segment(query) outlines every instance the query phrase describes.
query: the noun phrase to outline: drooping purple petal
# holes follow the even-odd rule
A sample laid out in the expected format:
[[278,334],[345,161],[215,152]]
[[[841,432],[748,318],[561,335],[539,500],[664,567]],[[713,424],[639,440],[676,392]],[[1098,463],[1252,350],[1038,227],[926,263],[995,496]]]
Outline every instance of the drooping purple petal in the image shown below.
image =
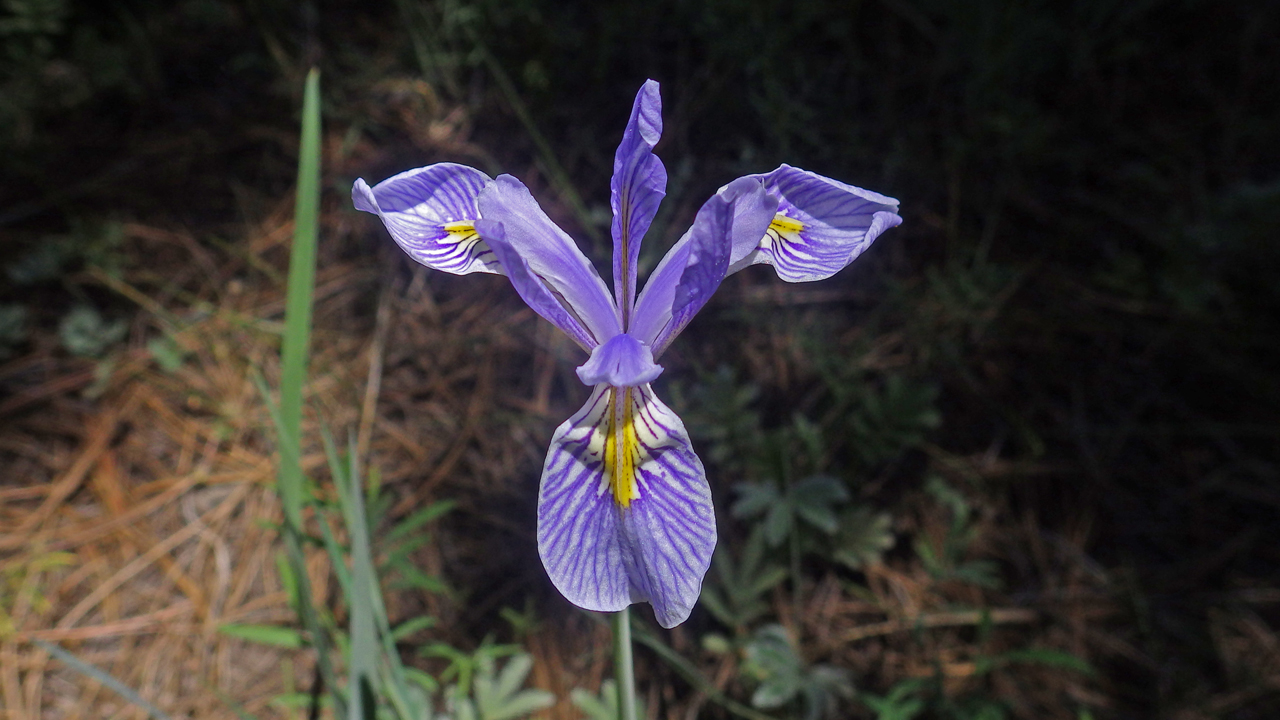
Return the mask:
[[709,488],[701,462],[694,453],[681,420],[655,397],[649,385],[623,389],[597,385],[585,406],[557,429],[553,437],[541,480],[538,515],[538,549],[552,582],[569,601],[588,610],[618,611],[633,602],[650,601],[661,626],[672,627],[686,619],[696,601],[716,543],[716,529]]
[[400,173],[371,187],[362,179],[357,179],[352,190],[352,198],[356,208],[379,216],[395,241],[411,258],[428,267],[459,275],[475,272],[501,273],[501,269],[484,241],[474,230],[473,223],[479,216],[476,200],[483,187],[492,180],[484,173],[469,167],[452,163],[441,163]]
[[595,339],[591,348],[621,332],[617,310],[602,279],[571,238],[550,220],[524,185],[511,175],[501,175],[483,189],[478,198],[479,213],[486,219],[501,222],[504,227],[506,241],[527,263],[529,267],[562,301],[565,308],[577,316]]
[[590,351],[598,344],[576,317],[567,311],[532,270],[526,260],[510,245],[503,223],[488,218],[476,220],[476,227],[489,244],[491,251],[521,298],[537,313],[567,334],[586,350]]
[[746,254],[736,253],[729,269],[730,273],[752,264],[765,263],[772,265],[783,280],[794,282],[824,279],[839,271],[859,255],[884,231],[901,223],[897,200],[784,164],[771,173],[759,176],[768,192],[779,199],[778,212],[754,249],[745,248]]
[[667,175],[664,165],[652,152],[662,133],[661,103],[658,82],[648,79],[637,93],[631,114],[615,156],[613,175],[611,180],[612,236],[614,243],[613,264],[615,300],[622,313],[624,330],[628,327],[630,311],[635,301],[638,257],[642,239],[649,227],[665,194]]
[[617,335],[593,349],[590,359],[576,370],[582,382],[589,386],[604,384],[616,387],[631,387],[649,383],[660,375],[663,368],[655,364],[650,348],[626,333]]
[[741,178],[721,190],[703,205],[688,232],[672,248],[655,269],[637,302],[631,333],[650,346],[656,358],[710,298],[726,274],[736,237],[759,238],[770,221],[777,204],[764,190],[760,181],[750,178]]

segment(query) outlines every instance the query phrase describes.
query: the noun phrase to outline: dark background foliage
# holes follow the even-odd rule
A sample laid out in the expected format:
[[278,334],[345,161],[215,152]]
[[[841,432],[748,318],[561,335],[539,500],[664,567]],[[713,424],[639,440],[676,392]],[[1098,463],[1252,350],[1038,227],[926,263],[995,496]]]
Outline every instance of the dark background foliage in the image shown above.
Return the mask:
[[[1241,679],[1223,665],[1207,617],[1244,608],[1275,631],[1277,605],[1240,599],[1280,583],[1280,282],[1280,9],[1274,3],[1173,0],[791,2],[764,0],[554,2],[545,0],[364,3],[257,0],[122,1],[6,0],[0,26],[1,243],[7,276],[0,300],[38,325],[55,325],[73,303],[54,279],[56,271],[92,261],[100,222],[129,219],[203,227],[214,237],[291,189],[300,77],[312,63],[323,70],[334,166],[328,193],[339,207],[355,175],[375,180],[428,162],[451,159],[522,176],[602,261],[612,152],[636,89],[647,76],[661,81],[666,129],[658,151],[672,175],[668,199],[647,242],[649,263],[679,234],[703,199],[724,182],[786,162],[899,198],[904,220],[854,266],[820,287],[838,299],[763,316],[742,300],[769,277],[753,270],[708,308],[667,364],[670,381],[691,396],[712,386],[696,371],[725,365],[758,391],[750,401],[766,434],[788,426],[795,411],[823,422],[829,448],[808,472],[836,472],[855,490],[875,481],[881,507],[923,487],[929,447],[958,457],[986,453],[1038,470],[971,489],[1016,522],[1034,516],[1046,534],[1087,523],[1087,554],[1110,575],[1122,611],[1108,621],[1138,656],[1097,657],[1117,717],[1169,713],[1260,681],[1263,700],[1230,708],[1233,717],[1264,717],[1278,709],[1273,680]],[[465,109],[465,144],[423,143],[385,114],[406,107],[388,79],[425,80],[422,118],[438,121],[449,107]],[[802,359],[794,375],[759,376],[752,361],[781,327],[806,325],[831,342]],[[878,337],[903,338],[891,373],[841,375]],[[1042,593],[1010,556],[998,568],[1008,592]],[[386,240],[371,224],[339,253],[372,253]],[[734,477],[754,477],[731,446],[709,462]],[[689,421],[708,444],[733,433],[715,417]],[[859,384],[882,389],[885,400],[869,410]],[[52,261],[39,254],[55,237],[72,238]],[[5,336],[5,352],[23,352],[24,333]]]

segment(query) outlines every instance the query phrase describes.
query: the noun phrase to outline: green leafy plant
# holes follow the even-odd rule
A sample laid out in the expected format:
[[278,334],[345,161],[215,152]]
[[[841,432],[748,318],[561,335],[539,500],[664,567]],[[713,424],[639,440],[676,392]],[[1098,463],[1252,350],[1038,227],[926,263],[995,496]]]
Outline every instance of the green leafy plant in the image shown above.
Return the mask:
[[536,611],[533,597],[526,597],[524,608],[520,611],[510,607],[503,607],[498,614],[510,625],[513,636],[518,640],[525,637],[536,630],[540,625]]
[[260,644],[278,647],[296,649],[304,646],[304,639],[302,634],[294,628],[272,625],[227,623],[219,627],[219,632],[225,635],[246,640]]
[[[788,546],[789,573],[791,577],[793,610],[798,616],[801,611],[801,557],[804,550],[804,540],[800,531],[802,526],[810,526],[829,538],[839,529],[836,506],[848,501],[850,495],[842,482],[829,476],[815,475],[780,487],[775,483],[744,483],[736,486],[739,497],[730,510],[734,516],[745,519],[758,518],[763,540],[771,547]],[[815,459],[820,455],[819,438],[812,427],[797,417],[795,426],[801,439],[806,440]],[[784,479],[791,475],[788,461],[778,457],[779,472]],[[773,434],[775,438],[787,438],[786,428]],[[775,449],[785,447],[784,442],[776,442]]]
[[892,529],[893,520],[888,512],[877,512],[869,507],[859,506],[848,509],[841,513],[836,534],[831,543],[833,559],[855,570],[880,562],[883,553],[895,546],[895,539]]
[[[354,448],[340,454],[326,433],[324,439],[330,470],[338,497],[336,507],[315,497],[316,486],[306,484],[307,504],[318,514],[323,537],[310,540],[324,544],[343,594],[349,617],[345,633],[336,623],[332,613],[312,608],[317,626],[329,639],[321,645],[338,648],[349,676],[344,688],[331,690],[327,704],[344,703],[352,717],[364,718],[375,712],[398,718],[431,718],[431,695],[440,689],[437,680],[421,670],[403,665],[395,642],[434,625],[432,617],[416,617],[391,627],[374,563],[367,498],[354,461]],[[296,648],[312,645],[315,634],[284,626],[227,624],[219,629],[223,634],[277,647]],[[295,609],[307,602],[291,564],[283,555],[279,564],[282,581]],[[393,527],[388,536],[406,537],[411,529],[421,529],[423,514],[417,513]],[[309,696],[287,694],[276,699],[290,706],[310,702]],[[350,541],[341,545],[330,524],[333,519]],[[432,508],[436,518],[449,507]]]
[[925,489],[935,500],[950,511],[951,522],[939,548],[921,535],[915,541],[913,547],[927,572],[937,581],[956,580],[987,588],[999,588],[1000,582],[997,564],[988,560],[965,560],[969,547],[977,534],[971,520],[972,509],[962,494],[947,484],[941,478],[934,476],[927,481]]
[[44,236],[36,245],[6,264],[5,274],[12,283],[19,286],[29,286],[60,279],[67,271],[83,267],[98,268],[113,275],[118,273],[124,261],[121,247],[124,241],[124,228],[121,223],[112,221],[102,222],[73,219],[68,233]]
[[836,507],[848,501],[850,493],[841,481],[830,476],[815,475],[803,479],[787,487],[768,482],[739,484],[735,488],[739,496],[731,509],[734,516],[743,519],[759,518],[765,542],[771,547],[779,547],[795,532],[800,522],[829,535],[835,534],[840,526]]
[[876,720],[911,720],[925,711],[925,701],[918,696],[924,681],[919,678],[897,682],[884,697],[862,691],[857,698],[867,707],[876,713]]
[[[394,525],[386,534],[379,538],[377,545],[381,559],[377,568],[379,576],[392,578],[391,587],[398,589],[412,589],[434,593],[449,593],[449,587],[439,578],[424,573],[411,559],[412,553],[429,543],[432,537],[425,529],[427,525],[450,511],[457,503],[447,500],[432,503],[416,511]],[[381,503],[378,508],[380,516],[387,508],[387,503]],[[391,496],[383,496],[388,502]]]
[[743,671],[759,683],[751,698],[752,705],[761,709],[777,709],[796,702],[802,707],[802,717],[806,720],[816,720],[839,717],[840,702],[850,700],[855,694],[851,675],[846,669],[824,664],[805,665],[786,629],[779,625],[767,625],[758,629],[745,649]]
[[[739,635],[745,634],[750,625],[766,615],[771,608],[765,597],[770,590],[787,578],[787,571],[784,567],[768,561],[765,556],[764,532],[757,526],[744,546],[740,558],[735,562],[727,549],[722,545],[717,548],[713,561],[710,582],[704,583],[700,602],[718,620]],[[716,640],[711,640],[713,645],[727,649]]]
[[438,674],[438,681],[449,684],[451,695],[466,697],[471,693],[472,679],[477,673],[482,662],[491,663],[499,658],[512,656],[520,653],[521,649],[518,645],[508,644],[495,644],[487,640],[473,651],[467,652],[446,643],[438,642],[430,643],[418,649],[417,654],[421,657],[439,658],[448,661],[446,668]]
[[753,384],[739,381],[735,371],[729,365],[719,365],[716,370],[700,372],[697,381],[687,390],[681,385],[673,385],[673,405],[679,408],[692,436],[706,451],[708,459],[729,471],[741,471],[754,456],[742,450],[758,447],[762,435],[760,415],[753,407],[759,396],[759,388]]
[[907,450],[923,443],[927,432],[938,427],[941,422],[941,416],[935,407],[938,392],[935,386],[911,381],[900,375],[887,376],[881,388],[869,388],[860,395],[859,401],[846,419],[853,446],[866,464],[873,465],[894,459]]
[[[498,670],[499,652],[494,652],[496,646],[483,646],[479,650],[456,664],[468,666],[464,674],[459,669],[459,682],[447,691],[457,720],[511,720],[525,716],[554,704],[556,698],[547,691],[525,688],[524,684],[532,667],[532,658],[524,652],[514,652]],[[502,648],[503,653],[511,648]]]
[[182,367],[188,354],[187,350],[169,334],[165,334],[147,341],[147,350],[162,370],[169,373],[175,372]]
[[1032,664],[1051,669],[1077,673],[1088,676],[1096,673],[1091,665],[1074,654],[1050,648],[1039,648],[1033,647],[1009,651],[992,656],[979,657],[975,663],[975,675],[985,675],[995,670],[1012,665],[1023,664]]
[[128,331],[128,324],[122,320],[107,321],[95,308],[82,305],[71,310],[62,320],[59,325],[59,338],[64,348],[73,355],[91,358],[101,358],[110,347],[120,342]]
[[[572,703],[585,714],[588,720],[619,720],[618,710],[619,706],[618,691],[615,681],[611,679],[602,682],[599,694],[593,694],[586,690],[579,688],[575,688],[570,695]],[[647,717],[644,704],[641,698],[636,697],[635,717]]]

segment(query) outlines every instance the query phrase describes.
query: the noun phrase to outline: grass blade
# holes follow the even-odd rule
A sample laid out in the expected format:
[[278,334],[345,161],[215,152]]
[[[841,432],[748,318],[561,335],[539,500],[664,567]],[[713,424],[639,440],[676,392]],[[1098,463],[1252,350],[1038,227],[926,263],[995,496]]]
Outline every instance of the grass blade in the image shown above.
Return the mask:
[[[415,706],[409,694],[407,677],[395,645],[377,577],[373,555],[370,528],[364,494],[366,485],[361,479],[354,439],[343,462],[327,429],[321,431],[330,468],[338,493],[343,521],[351,542],[351,570],[346,569],[342,552],[325,522],[321,523],[324,538],[350,609],[350,664],[349,693],[361,693],[361,700],[353,699],[349,717],[359,718],[372,712],[371,701],[379,692],[363,693],[367,687],[382,692],[401,717],[427,717],[428,708]],[[386,669],[386,680],[378,680],[377,673],[380,667]],[[379,639],[382,655],[379,659]]]
[[135,705],[145,710],[154,720],[172,720],[168,715],[144,699],[133,690],[111,675],[97,667],[81,660],[71,653],[56,645],[40,640],[35,640],[34,643],[61,661],[72,669],[88,677],[95,679]]
[[282,346],[280,401],[280,441],[282,460],[278,483],[287,523],[299,530],[302,526],[303,482],[300,461],[302,393],[306,377],[315,275],[319,201],[320,140],[319,73],[314,68],[308,75],[305,92],[295,214],[295,227],[289,269],[286,300],[285,329]]
[[320,114],[319,71],[313,68],[308,75],[304,93],[295,215],[295,225],[286,293],[285,327],[282,344],[280,402],[273,417],[277,426],[280,457],[277,486],[284,514],[284,538],[290,565],[297,582],[296,606],[315,652],[320,673],[338,711],[342,715],[345,706],[338,691],[324,633],[320,625],[312,600],[301,542],[303,522],[302,513],[306,501],[301,460],[302,395],[306,377],[318,237],[320,178]]
[[350,700],[348,720],[364,720],[375,717],[376,709],[374,702],[379,650],[373,602],[374,594],[380,592],[374,572],[369,536],[363,499],[363,489],[359,481],[354,454],[350,457],[351,467],[341,490],[348,496],[346,506],[350,508],[347,518],[352,560],[350,606],[350,647],[348,692]]

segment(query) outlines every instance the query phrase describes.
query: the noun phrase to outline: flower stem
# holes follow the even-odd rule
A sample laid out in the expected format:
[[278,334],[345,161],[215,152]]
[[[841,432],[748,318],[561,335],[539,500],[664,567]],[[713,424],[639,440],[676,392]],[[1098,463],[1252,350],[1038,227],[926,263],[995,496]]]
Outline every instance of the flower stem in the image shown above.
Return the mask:
[[618,720],[636,720],[636,694],[634,676],[629,608],[625,608],[613,615],[613,633],[615,668],[618,700]]

